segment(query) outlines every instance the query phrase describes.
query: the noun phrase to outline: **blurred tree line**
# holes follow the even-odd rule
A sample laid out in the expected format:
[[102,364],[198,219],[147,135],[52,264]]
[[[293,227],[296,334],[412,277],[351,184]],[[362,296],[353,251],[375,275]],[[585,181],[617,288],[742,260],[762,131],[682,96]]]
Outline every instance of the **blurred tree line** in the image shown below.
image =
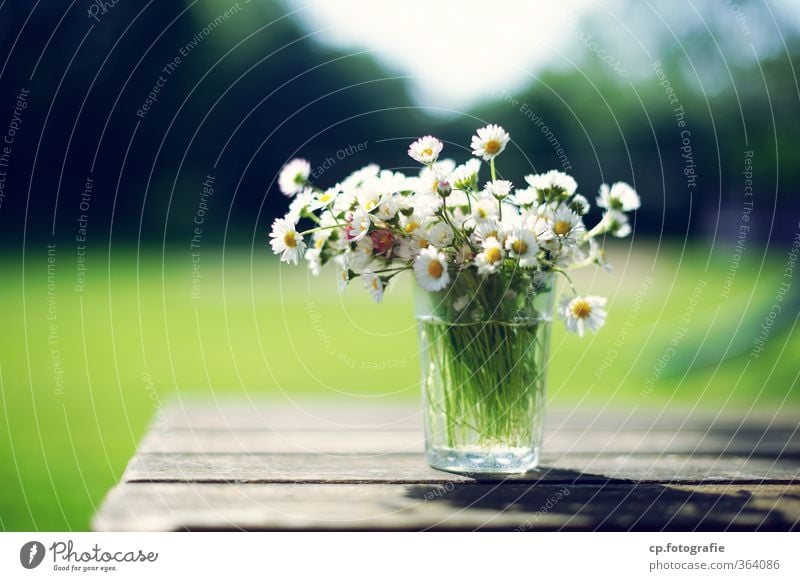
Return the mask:
[[[448,150],[463,162],[471,133],[486,121],[502,124],[515,141],[501,160],[501,173],[516,178],[531,171],[565,168],[576,177],[591,200],[601,181],[625,180],[635,184],[646,204],[636,219],[636,235],[710,236],[735,239],[745,197],[745,156],[751,151],[756,237],[776,236],[791,236],[797,224],[799,94],[793,61],[800,53],[797,34],[787,30],[784,49],[759,60],[739,60],[731,66],[714,57],[711,43],[703,31],[661,48],[647,74],[624,75],[589,49],[576,67],[551,70],[536,76],[525,91],[493,90],[493,100],[455,117],[431,117],[410,99],[404,78],[381,67],[370,54],[339,52],[321,45],[277,2],[208,0],[142,4],[126,2],[100,4],[37,3],[33,18],[29,2],[7,0],[0,12],[0,63],[5,60],[0,79],[0,133],[6,134],[21,90],[30,92],[15,131],[0,210],[0,231],[6,246],[74,239],[82,219],[87,245],[125,243],[188,245],[199,227],[202,243],[264,244],[270,220],[285,211],[287,201],[277,191],[275,176],[285,162],[297,155],[310,159],[321,184],[330,185],[371,160],[392,168],[412,168],[405,154],[408,140],[430,132],[453,144]],[[705,90],[705,75],[722,72],[713,90]],[[211,196],[202,188],[212,176]],[[710,69],[697,71],[695,63],[705,63]],[[671,103],[667,85],[678,100]]]

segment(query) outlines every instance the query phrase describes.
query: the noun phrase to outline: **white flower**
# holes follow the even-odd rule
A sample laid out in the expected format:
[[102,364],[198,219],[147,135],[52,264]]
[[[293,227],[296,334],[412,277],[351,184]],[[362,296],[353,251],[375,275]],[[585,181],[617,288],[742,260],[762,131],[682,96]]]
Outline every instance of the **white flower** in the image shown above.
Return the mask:
[[499,222],[494,219],[489,219],[477,224],[472,235],[473,240],[479,244],[488,238],[493,237],[499,239],[501,227]]
[[515,229],[510,232],[505,241],[505,248],[512,256],[519,257],[519,263],[522,268],[534,268],[537,264],[537,256],[539,248],[535,235],[532,231],[525,229]]
[[297,158],[292,160],[284,166],[279,175],[278,183],[280,191],[288,196],[292,196],[301,190],[304,186],[307,180],[311,170],[310,163],[303,159]]
[[433,247],[442,248],[448,246],[452,243],[454,235],[451,227],[443,222],[439,222],[433,226],[427,234],[427,240]]
[[289,209],[286,217],[296,222],[300,219],[302,214],[305,209],[310,207],[313,201],[313,194],[311,188],[304,188],[301,192],[295,196],[289,206]]
[[574,211],[580,216],[584,216],[589,212],[590,208],[590,204],[584,196],[580,194],[576,194],[569,203],[569,207]]
[[309,269],[314,276],[319,276],[321,272],[321,253],[319,249],[313,248],[309,248],[305,253],[305,258],[308,264]]
[[424,164],[429,164],[434,162],[437,158],[443,147],[442,142],[431,135],[427,135],[417,140],[411,144],[408,151],[408,155],[413,159]]
[[355,272],[361,272],[365,271],[374,258],[374,246],[371,238],[368,236],[359,240],[354,249],[348,251],[346,255],[348,267]]
[[628,236],[631,232],[631,228],[628,221],[628,216],[622,212],[613,210],[609,210],[603,216],[602,221],[609,232],[616,237],[622,238]]
[[526,207],[532,206],[537,200],[537,193],[536,188],[530,187],[528,188],[520,189],[516,190],[514,196],[514,200],[519,206]]
[[504,256],[502,244],[494,237],[489,237],[482,244],[483,251],[475,257],[475,263],[479,274],[490,274],[496,272],[501,265]]
[[490,161],[504,150],[510,138],[509,134],[501,127],[497,125],[491,124],[477,130],[477,135],[472,137],[471,145],[472,151],[474,156],[483,158],[486,161]]
[[569,196],[575,193],[577,186],[576,181],[570,176],[562,172],[555,170],[551,170],[546,173],[526,176],[525,179],[530,186],[540,191],[557,190]]
[[498,208],[497,201],[490,197],[486,196],[482,196],[472,204],[472,211],[468,220],[468,226],[475,226],[486,221],[493,221],[497,219],[498,215]]
[[375,303],[380,303],[383,296],[384,288],[383,282],[377,274],[370,272],[365,272],[361,274],[361,278],[364,284],[365,289],[370,290]]
[[640,199],[637,193],[631,186],[624,182],[617,182],[609,187],[606,183],[600,186],[599,195],[596,202],[599,207],[607,209],[626,212],[635,210],[640,207]]
[[420,251],[414,262],[414,270],[417,282],[424,291],[438,291],[446,287],[450,280],[445,253],[439,252],[433,245]]
[[362,208],[352,212],[348,221],[347,238],[351,241],[358,241],[364,238],[370,229],[372,223],[369,213]]
[[510,193],[513,186],[512,182],[505,180],[494,180],[486,183],[484,189],[485,194],[494,197],[495,199],[502,200],[506,198]]
[[381,201],[375,214],[382,220],[387,221],[394,218],[399,208],[399,198],[402,196],[394,195],[386,195]]
[[362,185],[367,180],[378,176],[380,169],[377,164],[370,164],[354,172],[341,183],[341,190],[346,193],[349,193]]
[[535,213],[526,216],[523,222],[526,227],[534,233],[536,239],[539,244],[545,243],[552,240],[554,236],[549,220],[543,216]]
[[455,168],[449,176],[449,181],[453,188],[460,190],[473,190],[477,189],[478,175],[481,163],[479,159],[472,158],[465,163]]
[[335,187],[323,191],[317,192],[314,196],[309,206],[309,211],[315,211],[329,206],[334,203],[340,191]]
[[340,293],[344,292],[350,280],[348,264],[346,255],[337,255],[334,259],[337,265],[337,285]]
[[284,218],[279,218],[274,221],[270,235],[271,240],[270,242],[272,249],[275,254],[281,254],[281,261],[297,265],[300,258],[305,253],[306,245],[301,235],[297,233],[294,222]]
[[555,238],[560,241],[563,245],[568,245],[577,243],[579,239],[585,232],[585,228],[579,216],[569,208],[561,206],[554,214],[551,221],[550,227]]
[[448,181],[450,175],[455,168],[455,161],[448,159],[444,159],[422,169],[417,179],[413,181],[412,185],[415,192],[421,195],[429,195],[438,197],[438,190],[440,181]]
[[381,201],[381,198],[377,190],[371,185],[360,188],[356,196],[360,208],[367,212],[371,212],[377,208]]
[[576,333],[582,337],[587,329],[593,332],[597,331],[604,324],[606,317],[605,304],[606,306],[606,298],[595,296],[588,296],[571,299],[567,298],[563,300],[558,313],[565,322],[567,330]]

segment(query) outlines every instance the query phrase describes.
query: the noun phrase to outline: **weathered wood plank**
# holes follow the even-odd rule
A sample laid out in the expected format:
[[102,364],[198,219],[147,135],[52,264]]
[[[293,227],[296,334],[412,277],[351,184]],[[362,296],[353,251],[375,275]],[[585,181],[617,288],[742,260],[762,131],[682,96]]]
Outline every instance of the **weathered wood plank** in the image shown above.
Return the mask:
[[[256,430],[243,431],[229,430],[153,430],[144,438],[138,453],[232,454],[245,453],[293,453],[326,454],[349,452],[371,454],[402,453],[422,453],[424,447],[422,430],[395,430],[377,431],[367,434],[362,430],[344,430],[332,431],[316,430],[300,431],[294,430],[278,431]],[[580,431],[563,429],[545,434],[544,449],[551,454],[628,454],[691,454],[695,453],[792,458],[800,458],[800,432],[782,430],[754,433],[735,433],[717,430],[652,431],[648,432],[607,430]]]
[[[140,454],[132,460],[123,478],[127,481],[233,482],[332,482],[439,483],[469,481],[474,480],[462,475],[450,474],[429,468],[421,454],[352,454],[330,455],[280,454]],[[785,482],[800,481],[800,468],[795,461],[726,456],[722,457],[671,455],[591,455],[567,454],[560,457],[545,455],[542,470],[503,479],[512,481],[589,482],[604,482],[610,479],[639,482],[694,482],[761,481]]]
[[[247,403],[240,400],[221,399],[217,403],[187,397],[166,406],[157,417],[153,426],[162,429],[209,429],[245,431],[250,430],[340,430],[397,431],[422,429],[421,406],[394,402],[366,403],[360,401],[354,405],[300,400],[294,404],[279,403],[257,399]],[[553,431],[566,429],[583,431],[588,430],[655,431],[710,430],[715,429],[730,432],[739,429],[746,433],[752,430],[762,431],[766,428],[794,431],[800,422],[800,410],[787,409],[754,411],[744,415],[740,411],[643,408],[593,410],[588,408],[574,409],[551,407],[546,412],[547,428]]]
[[113,490],[93,524],[95,530],[171,531],[176,530],[604,530],[797,530],[800,517],[800,486],[748,485],[661,486],[657,485],[564,485],[507,483],[503,485],[448,483],[444,485],[350,484],[305,485],[124,484]]

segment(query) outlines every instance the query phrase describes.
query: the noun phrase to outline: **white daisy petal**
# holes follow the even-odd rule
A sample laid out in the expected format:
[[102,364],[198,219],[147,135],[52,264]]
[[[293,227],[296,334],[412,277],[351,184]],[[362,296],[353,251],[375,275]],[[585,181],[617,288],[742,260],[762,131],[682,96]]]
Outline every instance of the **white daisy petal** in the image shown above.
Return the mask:
[[411,144],[408,151],[408,155],[414,160],[424,164],[430,164],[437,160],[439,153],[443,150],[443,145],[441,141],[431,135],[427,135],[417,140]]
[[296,158],[287,163],[279,174],[278,183],[280,191],[288,196],[292,196],[302,190],[305,185],[311,170],[310,163],[304,159]]
[[273,252],[281,255],[281,261],[296,265],[305,252],[306,245],[301,235],[297,232],[293,221],[283,218],[279,218],[274,221],[270,235],[270,242]]
[[472,137],[471,148],[474,156],[480,157],[486,161],[490,161],[502,152],[505,148],[510,138],[509,134],[501,127],[497,125],[491,124],[478,130],[476,135]]
[[449,284],[450,278],[447,262],[446,255],[433,246],[429,246],[421,251],[414,261],[414,270],[417,282],[422,289],[430,292],[442,290]]

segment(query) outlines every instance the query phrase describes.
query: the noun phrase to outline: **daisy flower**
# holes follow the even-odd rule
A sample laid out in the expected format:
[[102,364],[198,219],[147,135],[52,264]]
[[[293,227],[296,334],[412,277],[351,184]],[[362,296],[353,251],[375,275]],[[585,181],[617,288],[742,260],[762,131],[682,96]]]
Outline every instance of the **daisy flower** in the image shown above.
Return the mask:
[[303,188],[300,193],[296,194],[289,205],[289,209],[286,217],[297,222],[302,217],[303,211],[310,207],[313,202],[313,191],[309,188]]
[[270,242],[272,249],[275,254],[281,254],[281,261],[296,265],[306,249],[306,245],[302,237],[296,230],[294,222],[288,219],[282,218],[274,220],[270,236],[271,240]]
[[362,272],[368,269],[369,264],[374,260],[374,247],[371,237],[369,236],[359,240],[354,249],[349,250],[346,254],[348,268],[355,272]]
[[399,209],[399,200],[397,195],[386,195],[381,201],[375,213],[379,218],[385,221],[388,221],[394,218]]
[[481,196],[472,206],[472,211],[468,220],[468,225],[475,226],[486,221],[495,221],[498,215],[498,211],[497,202],[489,196]]
[[509,134],[501,127],[497,125],[491,124],[478,130],[476,135],[472,137],[471,144],[472,151],[474,156],[480,157],[486,161],[490,161],[502,152],[505,148],[510,138]]
[[427,234],[427,241],[433,246],[439,248],[447,247],[452,243],[454,235],[451,227],[443,222],[436,223]]
[[376,164],[370,164],[350,174],[341,184],[342,191],[349,192],[363,185],[368,179],[377,177],[380,170],[380,167]]
[[428,135],[420,138],[411,144],[408,151],[408,155],[417,162],[425,164],[431,164],[436,160],[443,147],[442,141],[430,135]]
[[537,202],[537,190],[532,187],[521,189],[516,190],[513,198],[516,203],[517,204],[522,207],[529,207]]
[[587,214],[590,208],[590,204],[587,199],[587,198],[580,194],[576,194],[569,203],[569,207],[580,216],[583,216]]
[[585,232],[585,228],[579,216],[567,207],[560,207],[553,215],[550,226],[555,238],[563,244],[569,245],[577,243],[579,239]]
[[310,211],[316,211],[329,206],[334,203],[339,193],[339,189],[335,188],[328,188],[327,190],[318,192],[313,198],[310,203],[309,208]]
[[504,255],[502,246],[496,237],[489,237],[482,244],[483,251],[475,257],[475,263],[479,274],[492,274],[501,266]]
[[599,195],[596,202],[599,207],[607,209],[626,212],[635,210],[640,207],[640,199],[637,193],[631,186],[624,182],[616,182],[610,187],[606,184],[601,185],[599,191]]
[[526,229],[515,229],[510,232],[505,241],[505,249],[513,256],[519,258],[519,263],[522,268],[532,268],[536,266],[537,262],[537,255],[539,251],[539,247],[533,232]]
[[605,224],[607,231],[616,237],[621,238],[628,236],[631,232],[631,228],[628,220],[628,216],[622,212],[613,210],[609,210],[604,214],[602,221]]
[[525,176],[525,179],[530,186],[540,191],[545,192],[554,190],[560,192],[568,197],[574,194],[577,188],[577,183],[572,177],[562,172],[556,170],[552,170],[545,173]]
[[384,288],[383,282],[377,274],[370,272],[365,272],[360,275],[365,288],[371,292],[374,303],[380,303],[383,296]]
[[499,241],[500,235],[499,235],[501,227],[499,222],[494,219],[489,219],[477,224],[472,235],[473,240],[480,244],[487,239],[491,237],[497,238]]
[[509,195],[513,186],[512,182],[505,180],[496,180],[487,182],[484,188],[485,195],[491,196],[498,200],[503,200]]
[[422,195],[431,195],[438,196],[439,185],[440,181],[449,181],[449,176],[455,168],[455,162],[449,159],[445,159],[425,167],[420,172],[419,177],[412,186],[416,193]]
[[377,190],[373,187],[362,187],[356,195],[359,207],[367,212],[371,212],[377,208],[381,201],[381,198]]
[[309,161],[297,157],[284,166],[279,175],[278,184],[282,193],[288,196],[292,196],[302,190],[310,174],[311,168]]
[[433,246],[429,246],[421,251],[414,261],[414,270],[417,282],[423,290],[430,291],[439,291],[446,287],[449,282],[450,278],[447,266],[446,255],[438,250]]
[[340,293],[344,292],[350,280],[350,275],[346,255],[338,255],[334,258],[337,265],[337,286]]
[[478,175],[481,163],[480,159],[472,158],[464,164],[457,167],[453,170],[449,177],[449,181],[455,189],[462,190],[469,190],[473,191],[477,189]]
[[371,226],[371,219],[369,213],[363,209],[358,209],[351,213],[346,230],[348,240],[353,241],[358,241],[364,238],[368,232]]
[[579,297],[571,299],[567,298],[563,300],[558,313],[565,322],[568,331],[577,333],[581,338],[587,329],[595,333],[604,324],[606,317],[605,305],[607,301],[605,297],[591,296]]

